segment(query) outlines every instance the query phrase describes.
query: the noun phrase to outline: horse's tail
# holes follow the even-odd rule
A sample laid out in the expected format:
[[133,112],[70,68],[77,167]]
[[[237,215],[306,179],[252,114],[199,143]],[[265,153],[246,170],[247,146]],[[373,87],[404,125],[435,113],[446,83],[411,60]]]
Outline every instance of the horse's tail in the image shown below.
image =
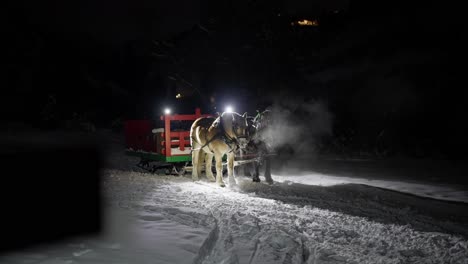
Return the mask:
[[195,121],[192,125],[190,131],[190,145],[192,146],[192,150],[193,148],[195,143],[198,144],[202,144],[199,142],[198,135],[200,132],[200,127],[198,123],[198,122],[200,119],[200,118],[196,120]]

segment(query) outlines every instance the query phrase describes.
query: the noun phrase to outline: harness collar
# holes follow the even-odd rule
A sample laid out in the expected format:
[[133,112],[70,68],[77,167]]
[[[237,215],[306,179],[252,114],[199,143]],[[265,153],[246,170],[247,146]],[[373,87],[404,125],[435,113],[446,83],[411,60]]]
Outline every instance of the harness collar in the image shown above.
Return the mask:
[[[221,117],[219,117],[220,119],[220,123],[219,121],[220,128],[223,132],[223,133],[220,137],[220,138],[230,149],[229,153],[230,152],[234,152],[233,151],[238,149],[239,148],[239,144],[237,140],[237,138],[230,137],[228,133],[226,131]],[[237,135],[235,132],[235,130],[233,126],[233,131],[235,136],[237,137]],[[234,145],[234,147],[231,146]]]
[[[246,139],[247,137],[247,135],[238,135],[236,131],[237,130],[237,126],[233,121],[232,127],[232,131],[234,135],[234,137],[231,137],[227,132],[223,124],[221,116],[220,118],[219,125],[220,125],[222,130],[223,130],[223,135],[221,135],[221,138],[225,144],[229,146],[231,150],[228,152],[237,151],[238,148],[239,150],[239,144],[238,139]],[[234,148],[231,146],[234,145]]]
[[223,124],[222,119],[221,117],[218,117],[218,119],[214,121],[212,125],[215,125],[216,121],[218,123],[216,124],[223,132],[215,134],[210,140],[207,140],[207,134],[205,134],[205,141],[207,141],[203,146],[197,149],[198,150],[205,148],[203,147],[208,147],[212,154],[213,153],[214,153],[212,149],[210,148],[209,144],[216,139],[219,139],[223,141],[230,149],[229,153],[235,151],[236,151],[240,148],[239,145],[238,139],[242,139],[242,138],[246,139],[248,137],[245,135],[239,136],[236,132],[236,127],[233,123],[232,128],[234,135],[234,137],[232,137],[227,133]]

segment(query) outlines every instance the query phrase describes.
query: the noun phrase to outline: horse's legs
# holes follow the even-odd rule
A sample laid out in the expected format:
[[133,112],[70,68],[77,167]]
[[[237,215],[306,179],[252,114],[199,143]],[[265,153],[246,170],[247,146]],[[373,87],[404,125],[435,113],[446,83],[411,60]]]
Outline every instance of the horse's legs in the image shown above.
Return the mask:
[[234,168],[234,172],[233,172],[235,176],[241,175],[246,173],[243,171],[243,166],[239,166]]
[[205,152],[203,150],[199,150],[198,159],[197,174],[200,178],[202,174],[203,163],[205,160]]
[[224,187],[225,187],[225,185],[223,179],[223,170],[222,159],[223,155],[218,153],[215,154],[216,170],[216,181],[219,186]]
[[235,177],[240,176],[247,176],[251,173],[247,173],[248,168],[248,164],[243,164],[245,165],[239,165],[235,167],[234,168],[233,173]]
[[[252,165],[248,163],[246,164],[240,166],[238,166],[242,168],[242,175],[247,176],[252,176],[251,165],[252,167]],[[235,173],[234,176],[237,176]]]
[[253,182],[260,182],[259,173],[259,171],[260,163],[256,161],[252,163],[254,168],[253,178]]
[[205,160],[205,172],[208,179],[213,182],[215,181],[215,179],[213,175],[212,169],[212,162],[214,155],[215,154],[210,153],[206,153]]
[[[193,151],[192,152],[192,180],[196,181],[199,180],[199,166],[200,168],[199,160],[200,150],[195,150]],[[198,148],[198,144],[194,144],[193,148],[195,149]]]
[[228,167],[227,165],[228,173],[228,179],[230,186],[233,186],[237,184],[235,179],[234,176],[233,169],[234,171],[234,153],[228,153],[227,155]]
[[267,183],[272,184],[273,182],[273,180],[271,176],[271,162],[270,157],[266,157],[265,160],[266,161],[265,168],[265,178]]

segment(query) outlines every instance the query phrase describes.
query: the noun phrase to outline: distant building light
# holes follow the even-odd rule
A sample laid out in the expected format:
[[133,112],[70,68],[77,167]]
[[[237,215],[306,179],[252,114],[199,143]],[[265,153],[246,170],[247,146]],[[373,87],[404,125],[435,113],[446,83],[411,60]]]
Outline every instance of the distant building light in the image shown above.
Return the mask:
[[176,96],[177,100],[178,99],[182,97],[180,93],[179,92]]
[[319,25],[317,20],[307,20],[306,19],[297,21],[291,23],[291,25],[296,25],[296,24],[300,26],[317,26]]

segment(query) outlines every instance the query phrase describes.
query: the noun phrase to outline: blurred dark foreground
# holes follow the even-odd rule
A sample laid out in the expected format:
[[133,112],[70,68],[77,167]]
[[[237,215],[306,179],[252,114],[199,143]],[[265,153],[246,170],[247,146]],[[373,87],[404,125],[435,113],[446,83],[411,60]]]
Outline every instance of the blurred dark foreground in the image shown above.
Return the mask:
[[102,162],[97,142],[94,138],[88,135],[79,133],[35,133],[6,134],[0,135],[0,168],[1,180],[0,200],[2,204],[0,222],[0,254],[7,251],[20,250],[27,247],[66,239],[76,236],[96,234],[101,230],[100,171]]

